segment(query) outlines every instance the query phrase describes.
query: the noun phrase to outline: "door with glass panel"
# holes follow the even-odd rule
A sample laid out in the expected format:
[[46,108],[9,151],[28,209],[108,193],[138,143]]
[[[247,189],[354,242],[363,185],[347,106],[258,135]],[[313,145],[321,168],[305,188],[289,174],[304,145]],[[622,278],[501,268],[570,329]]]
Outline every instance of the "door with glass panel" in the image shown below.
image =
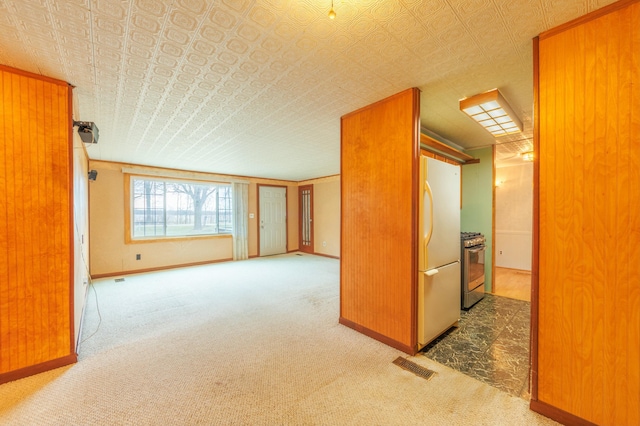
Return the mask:
[[303,252],[310,253],[314,253],[313,230],[313,185],[299,186],[299,250]]

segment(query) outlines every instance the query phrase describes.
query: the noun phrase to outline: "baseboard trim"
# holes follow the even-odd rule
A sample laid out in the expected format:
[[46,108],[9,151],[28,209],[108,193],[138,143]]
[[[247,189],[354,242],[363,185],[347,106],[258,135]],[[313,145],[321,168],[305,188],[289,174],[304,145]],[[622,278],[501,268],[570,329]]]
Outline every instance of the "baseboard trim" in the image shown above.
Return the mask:
[[104,278],[141,273],[153,272],[172,269],[195,266],[199,266],[218,263],[228,262],[234,260],[231,258],[227,258],[223,259],[189,263],[150,268],[135,270],[124,271],[114,272],[99,274],[91,274],[92,279]]
[[415,348],[406,345],[393,339],[383,335],[377,332],[367,328],[341,316],[339,318],[339,323],[345,326],[353,329],[369,337],[379,341],[387,345],[413,356],[417,353]]
[[41,373],[68,365],[73,364],[77,362],[77,354],[70,354],[70,355],[27,367],[5,373],[0,374],[0,384],[10,382]]
[[531,399],[530,404],[530,409],[564,425],[571,426],[596,426],[596,424],[576,416],[572,414],[543,402]]
[[314,255],[330,258],[334,259],[338,259],[339,261],[340,257],[339,256],[335,256],[316,252],[317,253],[311,253]]
[[507,267],[496,265],[496,268],[498,268],[516,272],[521,272],[531,274],[533,270],[529,269],[529,270],[524,269],[520,269]]

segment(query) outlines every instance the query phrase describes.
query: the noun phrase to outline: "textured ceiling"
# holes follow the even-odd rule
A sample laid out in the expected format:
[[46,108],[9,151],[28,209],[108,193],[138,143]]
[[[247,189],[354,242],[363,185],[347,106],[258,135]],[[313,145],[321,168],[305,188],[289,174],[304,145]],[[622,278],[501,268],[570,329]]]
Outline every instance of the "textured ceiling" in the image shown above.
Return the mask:
[[74,85],[76,120],[95,121],[101,133],[98,145],[86,145],[90,157],[94,159],[296,181],[339,173],[340,116],[413,86],[421,89],[421,125],[464,148],[487,146],[497,141],[458,109],[458,99],[498,87],[525,124],[523,133],[509,137],[514,140],[532,139],[532,38],[541,32],[613,2],[603,0],[335,0],[336,20],[327,19],[332,0],[0,0],[0,63],[67,81]]

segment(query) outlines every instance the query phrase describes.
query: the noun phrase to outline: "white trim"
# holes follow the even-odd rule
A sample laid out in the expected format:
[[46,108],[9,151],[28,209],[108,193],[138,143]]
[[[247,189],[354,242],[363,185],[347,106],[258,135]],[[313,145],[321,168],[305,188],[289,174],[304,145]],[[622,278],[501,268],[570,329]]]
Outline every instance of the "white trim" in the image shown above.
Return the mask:
[[528,231],[510,230],[495,230],[496,235],[497,234],[510,235],[528,235],[528,236],[532,235],[532,231]]
[[250,181],[236,178],[212,176],[208,176],[193,172],[167,171],[159,171],[140,168],[126,167],[122,167],[122,173],[149,176],[168,178],[189,179],[204,181],[226,183],[242,183],[249,184]]

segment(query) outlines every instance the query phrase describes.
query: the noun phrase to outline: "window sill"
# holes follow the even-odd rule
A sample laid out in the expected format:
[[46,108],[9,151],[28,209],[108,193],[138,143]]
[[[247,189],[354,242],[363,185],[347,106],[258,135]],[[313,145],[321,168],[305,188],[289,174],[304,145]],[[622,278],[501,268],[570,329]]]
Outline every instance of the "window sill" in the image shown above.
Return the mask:
[[132,238],[128,235],[125,239],[125,244],[134,244],[157,243],[167,242],[186,241],[194,240],[211,239],[221,239],[232,238],[232,234],[216,234],[212,235],[210,234],[208,235],[177,236],[162,237],[152,238]]

